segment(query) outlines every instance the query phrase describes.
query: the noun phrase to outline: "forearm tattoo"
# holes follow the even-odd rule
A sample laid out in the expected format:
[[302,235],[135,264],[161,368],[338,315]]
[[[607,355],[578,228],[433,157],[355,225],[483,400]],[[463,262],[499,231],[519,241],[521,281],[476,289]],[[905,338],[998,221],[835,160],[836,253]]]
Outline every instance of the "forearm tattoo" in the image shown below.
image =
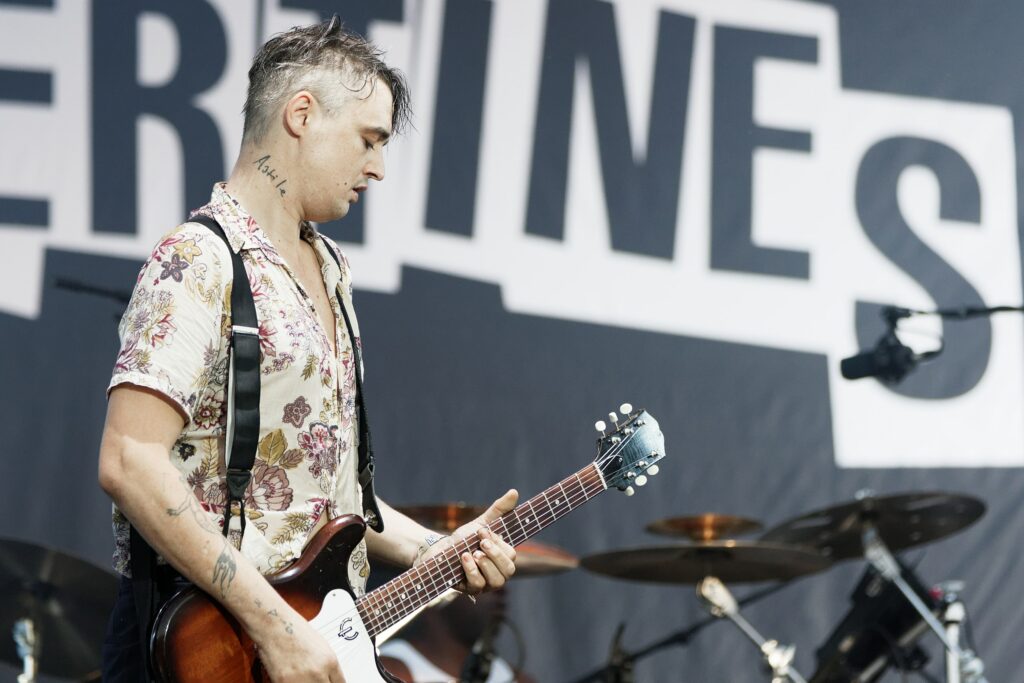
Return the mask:
[[[294,634],[294,629],[292,623],[284,618],[280,616],[276,608],[264,612],[269,616],[276,618],[282,625],[288,634]],[[256,607],[262,610],[263,608],[262,602],[258,598],[254,600]]]
[[213,572],[212,579],[213,584],[218,587],[222,598],[226,598],[231,583],[237,572],[237,563],[232,552],[233,548],[225,538],[222,551],[216,562]]

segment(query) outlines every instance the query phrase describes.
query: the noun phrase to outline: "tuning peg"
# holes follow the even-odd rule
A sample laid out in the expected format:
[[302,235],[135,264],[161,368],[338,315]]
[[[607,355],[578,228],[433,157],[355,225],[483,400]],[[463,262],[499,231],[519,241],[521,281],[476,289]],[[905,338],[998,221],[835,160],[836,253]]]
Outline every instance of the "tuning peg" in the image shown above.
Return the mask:
[[614,412],[610,412],[608,415],[609,419],[613,424],[617,424],[619,419],[617,414]]
[[599,420],[594,424],[595,430],[603,434],[606,428],[606,424],[603,420]]
[[653,476],[658,474],[660,470],[659,466],[655,464],[655,465],[650,466],[647,471],[649,475]]
[[625,495],[628,496],[632,496],[636,493],[635,492],[634,488],[631,486],[627,486],[625,490]]
[[627,415],[631,414],[633,410],[633,406],[629,403],[622,403],[619,408],[619,412],[623,414],[623,415]]
[[638,476],[634,479],[636,486],[644,486],[647,482],[647,476],[642,474]]

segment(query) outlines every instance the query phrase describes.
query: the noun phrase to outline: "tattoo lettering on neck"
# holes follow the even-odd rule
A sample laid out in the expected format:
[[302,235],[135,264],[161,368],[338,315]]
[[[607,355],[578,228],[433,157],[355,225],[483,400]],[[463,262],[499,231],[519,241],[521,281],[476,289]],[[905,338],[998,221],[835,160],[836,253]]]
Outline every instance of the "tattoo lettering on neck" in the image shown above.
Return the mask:
[[212,580],[213,584],[218,587],[222,598],[226,598],[230,585],[234,578],[237,572],[237,564],[235,558],[233,557],[231,544],[225,540],[222,552],[217,560],[213,571]]
[[286,194],[285,185],[288,180],[283,178],[279,180],[279,176],[275,168],[270,166],[271,155],[265,155],[254,161],[254,166],[264,175],[268,177],[271,182],[276,182],[275,187],[279,192],[282,197]]

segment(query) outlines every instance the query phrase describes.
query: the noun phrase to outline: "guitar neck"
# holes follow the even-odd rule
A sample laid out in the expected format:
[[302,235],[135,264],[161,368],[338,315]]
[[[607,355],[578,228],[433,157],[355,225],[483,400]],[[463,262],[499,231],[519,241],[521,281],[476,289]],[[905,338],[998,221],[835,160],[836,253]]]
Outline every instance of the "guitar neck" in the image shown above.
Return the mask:
[[[480,538],[476,533],[467,538],[457,539],[453,546],[413,568],[359,599],[356,605],[364,624],[371,636],[375,636],[439,596],[465,578],[460,559],[463,553],[472,552],[479,548]],[[489,524],[488,528],[511,545],[518,545],[606,489],[606,485],[596,465],[591,464],[550,487]]]

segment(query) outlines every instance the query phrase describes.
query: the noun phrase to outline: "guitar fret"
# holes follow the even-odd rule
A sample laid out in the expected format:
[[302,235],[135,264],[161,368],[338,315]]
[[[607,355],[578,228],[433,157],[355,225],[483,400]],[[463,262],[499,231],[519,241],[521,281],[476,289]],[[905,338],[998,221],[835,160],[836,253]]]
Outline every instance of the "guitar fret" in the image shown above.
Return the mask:
[[[461,563],[461,555],[466,552],[473,553],[479,546],[479,536],[455,540],[449,548],[383,586],[365,595],[357,601],[357,609],[371,635],[377,635],[443,593],[464,578]],[[488,527],[511,545],[518,545],[605,489],[604,482],[595,465],[591,464],[530,499],[491,523]]]

